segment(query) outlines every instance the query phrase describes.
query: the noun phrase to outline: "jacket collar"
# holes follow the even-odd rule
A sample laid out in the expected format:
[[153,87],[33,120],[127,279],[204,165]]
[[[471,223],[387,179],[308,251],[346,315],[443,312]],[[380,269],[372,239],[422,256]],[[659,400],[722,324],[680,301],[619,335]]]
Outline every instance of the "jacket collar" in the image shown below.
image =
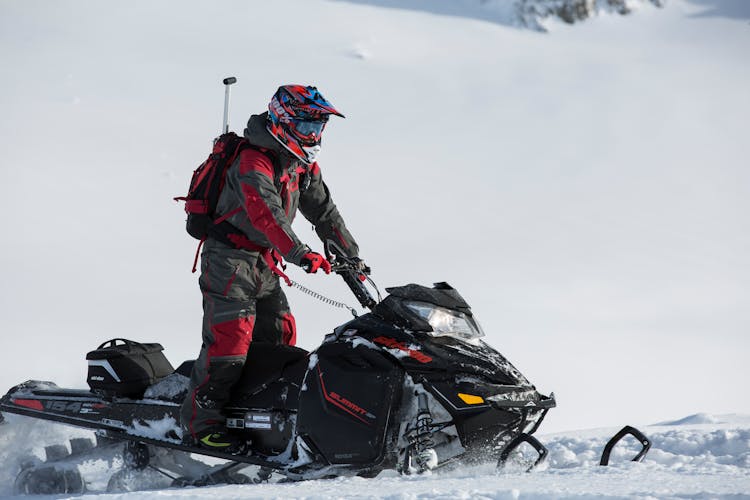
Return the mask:
[[244,131],[244,137],[248,139],[251,144],[271,150],[278,156],[281,161],[281,165],[287,168],[299,162],[300,161],[285,149],[273,136],[266,127],[268,116],[268,111],[258,115],[251,115]]

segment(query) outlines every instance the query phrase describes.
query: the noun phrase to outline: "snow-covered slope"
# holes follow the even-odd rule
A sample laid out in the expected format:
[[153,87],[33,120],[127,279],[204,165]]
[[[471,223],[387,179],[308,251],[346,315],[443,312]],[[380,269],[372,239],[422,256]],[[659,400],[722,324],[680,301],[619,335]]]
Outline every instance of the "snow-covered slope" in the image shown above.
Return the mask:
[[[599,457],[608,437],[618,429],[599,429],[540,436],[551,451],[546,465],[530,473],[522,472],[521,462],[511,463],[505,470],[497,471],[494,464],[462,465],[452,470],[417,476],[400,476],[394,473],[383,473],[374,479],[348,478],[279,484],[274,477],[269,484],[160,490],[157,496],[169,498],[287,498],[310,499],[349,498],[428,499],[463,499],[656,498],[662,499],[711,498],[747,498],[750,491],[750,415],[692,415],[675,423],[665,423],[642,428],[652,442],[652,448],[642,463],[628,462],[638,451],[637,442],[626,440],[616,447],[608,467],[599,467]],[[26,418],[11,416],[9,423],[0,428],[0,459],[4,465],[0,471],[0,495],[12,494],[12,479],[17,471],[17,463],[21,457],[35,456],[43,459],[43,445],[64,442],[72,434],[69,428],[42,422],[31,424]],[[99,460],[87,462],[80,469],[90,488],[105,489],[109,477],[121,463],[116,455],[111,461]],[[105,498],[154,498],[154,491],[142,490],[125,494],[112,494]],[[140,484],[141,488],[170,485],[166,478],[145,474],[151,480]],[[255,471],[249,467],[244,472],[252,477]],[[79,437],[83,431],[72,431]]]
[[665,0],[428,0],[335,0],[350,3],[365,4],[389,8],[422,11],[447,16],[469,18],[511,26],[523,27],[546,32],[545,23],[550,19],[560,20],[570,24],[586,20],[602,12],[626,15],[641,7],[646,3],[659,7],[663,6]]
[[[183,231],[184,214],[171,197],[184,193],[191,171],[203,159],[220,127],[224,76],[236,75],[230,125],[240,131],[248,114],[263,110],[271,93],[283,82],[315,83],[348,117],[328,126],[321,162],[325,177],[380,286],[449,281],[471,302],[492,343],[544,392],[555,391],[560,406],[549,415],[542,432],[659,421],[697,412],[750,412],[747,330],[750,326],[750,180],[746,126],[750,113],[748,4],[715,0],[671,0],[661,9],[646,6],[632,16],[607,15],[573,26],[549,22],[546,35],[471,17],[445,16],[418,9],[391,9],[370,3],[315,0],[135,2],[5,0],[0,1],[0,171],[2,228],[0,298],[0,391],[29,378],[54,380],[63,386],[84,387],[85,352],[113,336],[161,342],[174,365],[198,353],[201,310],[195,276],[189,273],[196,244]],[[310,348],[348,315],[290,289],[303,347]],[[295,279],[336,299],[355,302],[338,280],[291,271]],[[304,240],[316,244],[308,224],[295,226]]]

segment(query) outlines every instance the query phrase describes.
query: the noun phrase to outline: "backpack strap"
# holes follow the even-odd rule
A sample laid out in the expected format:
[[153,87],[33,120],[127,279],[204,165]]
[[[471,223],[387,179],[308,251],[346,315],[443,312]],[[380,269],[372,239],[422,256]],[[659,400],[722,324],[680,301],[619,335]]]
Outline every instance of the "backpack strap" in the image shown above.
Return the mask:
[[203,245],[207,238],[205,237],[199,241],[196,251],[193,265],[192,269],[192,273],[195,273],[197,269],[198,261],[200,255],[200,251]]

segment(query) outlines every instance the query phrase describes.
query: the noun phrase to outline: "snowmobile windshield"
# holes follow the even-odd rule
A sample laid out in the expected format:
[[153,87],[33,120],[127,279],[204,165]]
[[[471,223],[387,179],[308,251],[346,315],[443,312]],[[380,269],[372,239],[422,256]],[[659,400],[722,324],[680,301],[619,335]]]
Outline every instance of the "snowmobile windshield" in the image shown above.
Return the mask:
[[428,322],[432,329],[432,331],[426,334],[436,337],[446,336],[453,337],[474,344],[478,343],[480,338],[485,335],[479,323],[471,316],[460,312],[437,306],[425,302],[411,301],[405,301],[404,304],[411,310]]

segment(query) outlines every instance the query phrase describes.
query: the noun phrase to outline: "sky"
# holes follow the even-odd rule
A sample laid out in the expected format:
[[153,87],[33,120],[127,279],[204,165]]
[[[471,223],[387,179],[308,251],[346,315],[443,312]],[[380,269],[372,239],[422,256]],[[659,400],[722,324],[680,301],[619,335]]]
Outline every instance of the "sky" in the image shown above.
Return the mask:
[[[542,432],[657,422],[701,412],[750,412],[747,332],[750,326],[750,181],[747,134],[750,32],[748,11],[737,2],[670,0],[662,10],[645,3],[630,16],[603,15],[574,26],[550,22],[547,34],[520,29],[498,18],[494,2],[465,16],[439,1],[431,10],[415,0],[395,10],[374,2],[312,0],[192,2],[0,1],[0,147],[1,223],[0,329],[6,342],[0,353],[0,386],[8,388],[27,379],[53,380],[65,387],[85,387],[85,353],[114,336],[162,344],[175,367],[199,351],[201,309],[196,276],[190,273],[196,243],[184,231],[184,211],[171,198],[185,193],[193,169],[204,159],[221,127],[224,77],[234,75],[230,127],[240,132],[249,114],[262,112],[277,86],[289,83],[313,84],[348,117],[328,124],[320,160],[323,175],[380,288],[448,281],[468,299],[491,344],[510,359],[543,393],[555,392],[560,406],[549,414]],[[299,325],[299,346],[310,349],[349,315],[293,290],[286,291]],[[338,279],[290,270],[292,278],[337,300],[357,303]],[[303,241],[321,248],[302,217],[294,226]]]

